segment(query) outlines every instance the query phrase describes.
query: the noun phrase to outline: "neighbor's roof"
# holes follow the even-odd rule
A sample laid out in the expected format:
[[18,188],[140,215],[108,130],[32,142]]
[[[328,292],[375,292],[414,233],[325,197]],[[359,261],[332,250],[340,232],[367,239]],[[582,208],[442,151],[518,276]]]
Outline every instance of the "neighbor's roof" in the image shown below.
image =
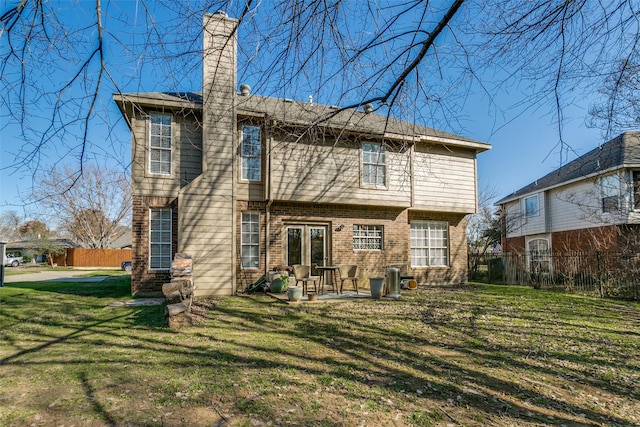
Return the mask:
[[[306,102],[301,102],[287,99],[268,97],[250,94],[246,96],[237,95],[237,111],[239,115],[254,115],[267,116],[272,119],[291,125],[306,126],[312,124],[331,127],[352,133],[361,133],[395,139],[410,139],[416,142],[421,141],[463,146],[473,148],[478,152],[486,151],[492,148],[489,144],[454,134],[373,113],[368,114],[356,109],[348,109],[342,110],[338,107]],[[187,108],[202,109],[202,93],[190,92],[151,92],[114,95],[114,98],[121,108],[123,103],[130,102],[140,105],[153,106],[161,106],[167,108]]]
[[495,203],[497,205],[512,201],[525,195],[542,191],[578,180],[614,169],[627,166],[640,166],[640,132],[626,132],[581,156],[554,171],[514,192]]
[[[7,249],[29,249],[34,248],[34,241],[29,240],[22,240],[20,241],[10,242],[6,244]],[[71,240],[67,239],[45,239],[52,243],[63,248],[80,248],[81,246],[75,242]],[[37,245],[37,240],[35,242]]]

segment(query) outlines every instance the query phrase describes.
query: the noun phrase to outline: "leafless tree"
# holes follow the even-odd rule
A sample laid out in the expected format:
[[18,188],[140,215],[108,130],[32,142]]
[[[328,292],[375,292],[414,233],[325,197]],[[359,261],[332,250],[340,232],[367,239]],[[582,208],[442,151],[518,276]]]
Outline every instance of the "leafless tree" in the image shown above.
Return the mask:
[[59,223],[59,229],[65,231],[80,244],[92,248],[104,248],[123,234],[130,223],[131,203],[131,194],[128,187],[128,181],[125,175],[117,170],[111,170],[86,164],[83,175],[79,177],[73,168],[68,167],[59,169],[54,169],[41,180],[38,189],[34,192],[33,197],[40,205],[44,207],[44,211],[52,213]]
[[10,241],[15,240],[19,238],[19,233],[18,229],[21,221],[21,218],[15,210],[9,210],[0,215],[0,240]]
[[[564,107],[578,101],[622,74],[620,64],[638,57],[639,13],[636,2],[629,0],[602,1],[512,0],[428,2],[423,0],[360,2],[316,0],[280,0],[272,2],[232,0],[135,2],[79,3],[70,8],[43,0],[16,0],[0,13],[0,102],[4,121],[14,132],[17,126],[21,141],[11,151],[14,169],[36,171],[74,156],[76,173],[94,157],[108,157],[127,167],[127,141],[112,140],[115,113],[109,97],[115,92],[163,90],[199,91],[201,83],[201,59],[202,13],[221,9],[239,20],[239,81],[251,84],[261,94],[306,99],[310,96],[322,103],[351,107],[371,103],[378,112],[455,132],[465,129],[464,105],[472,91],[489,98],[510,89],[527,94],[525,104],[504,106],[489,102],[496,116],[496,126],[515,109],[521,113],[540,107],[555,115],[559,138],[556,148],[562,161],[572,148],[563,141]],[[611,106],[620,94],[614,91]]]

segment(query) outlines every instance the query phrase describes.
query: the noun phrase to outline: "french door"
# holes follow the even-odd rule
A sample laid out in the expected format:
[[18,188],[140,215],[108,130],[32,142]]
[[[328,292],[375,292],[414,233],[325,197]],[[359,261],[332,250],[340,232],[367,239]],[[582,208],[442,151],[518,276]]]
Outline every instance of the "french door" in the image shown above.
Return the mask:
[[[324,225],[294,224],[286,226],[285,243],[286,264],[290,266],[297,264],[315,266],[324,266],[328,261],[327,238],[328,226]],[[316,275],[319,273],[312,267],[312,275]]]

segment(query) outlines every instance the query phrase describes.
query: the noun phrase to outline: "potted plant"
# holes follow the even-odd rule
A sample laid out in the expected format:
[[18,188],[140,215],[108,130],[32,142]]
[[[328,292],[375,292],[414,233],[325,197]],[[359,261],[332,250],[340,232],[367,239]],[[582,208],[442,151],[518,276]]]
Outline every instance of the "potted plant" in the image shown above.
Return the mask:
[[287,291],[289,281],[289,277],[286,273],[282,273],[274,278],[270,283],[270,292],[275,293],[282,293]]

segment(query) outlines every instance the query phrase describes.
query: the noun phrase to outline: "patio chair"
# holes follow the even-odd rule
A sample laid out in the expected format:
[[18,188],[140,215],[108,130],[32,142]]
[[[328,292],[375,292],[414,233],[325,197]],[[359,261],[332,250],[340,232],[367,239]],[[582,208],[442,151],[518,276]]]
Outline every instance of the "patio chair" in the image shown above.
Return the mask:
[[308,293],[308,282],[312,282],[314,287],[314,291],[317,295],[318,292],[317,287],[317,283],[319,279],[319,276],[311,276],[311,266],[297,264],[293,266],[293,274],[296,280],[296,287],[300,281],[302,282],[303,288],[303,295]]
[[340,282],[341,280],[340,287],[340,291],[342,294],[343,286],[345,281],[351,281],[355,289],[356,293],[358,293],[357,265],[339,265]]

